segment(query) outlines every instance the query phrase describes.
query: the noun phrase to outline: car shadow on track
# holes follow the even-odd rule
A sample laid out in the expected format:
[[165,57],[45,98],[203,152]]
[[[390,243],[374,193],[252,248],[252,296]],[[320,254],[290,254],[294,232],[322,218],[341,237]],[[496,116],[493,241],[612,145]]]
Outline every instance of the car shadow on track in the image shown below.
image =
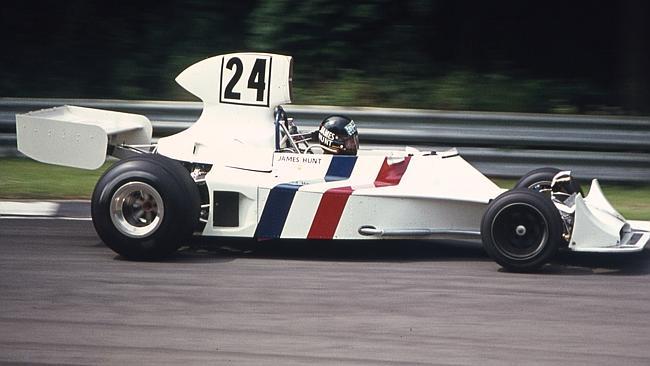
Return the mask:
[[183,248],[171,257],[147,260],[135,260],[127,258],[117,254],[113,258],[113,260],[118,261],[130,262],[135,261],[135,262],[158,263],[225,263],[230,262],[236,259],[236,257],[232,257],[220,255],[214,255],[214,253],[206,251],[186,250]]
[[[172,261],[191,262],[220,261],[242,258],[296,260],[309,261],[379,262],[479,262],[492,261],[484,251],[480,242],[451,241],[452,240],[436,241],[362,240],[364,241],[272,240],[259,242],[252,240],[206,241],[195,246],[181,249]],[[617,254],[578,253],[563,251],[549,264],[541,268],[537,273],[551,275],[650,275],[650,249],[639,253]],[[506,272],[502,267],[499,271]]]
[[[213,261],[219,258],[231,260],[242,258],[351,262],[451,262],[456,261],[479,262],[492,261],[485,252],[480,242],[453,241],[449,240],[440,241],[392,240],[335,241],[319,240],[272,240],[259,242],[251,240],[232,241],[204,242],[197,246],[183,249],[173,260],[187,262]],[[646,250],[640,253],[617,254],[578,253],[563,251],[549,264],[541,268],[537,273],[549,275],[623,275],[634,276],[650,274],[650,251]]]
[[388,240],[374,241],[370,240],[356,241],[300,240],[271,240],[258,242],[253,240],[230,240],[228,241],[205,241],[194,246],[180,249],[179,254],[196,253],[190,257],[200,261],[202,257],[197,253],[205,253],[205,259],[221,256],[237,258],[243,258],[326,261],[371,262],[404,262],[437,261],[490,261],[480,243],[445,241],[408,241]]
[[[274,240],[264,241],[228,239],[202,241],[182,248],[170,258],[158,260],[167,263],[224,263],[243,258],[313,261],[359,262],[491,262],[480,242],[453,241],[449,240],[440,241],[390,240],[337,241],[317,240]],[[534,273],[542,275],[564,275],[568,276],[591,275],[620,275],[629,276],[650,275],[650,249],[640,253],[618,254],[579,253],[566,251],[560,252],[552,262]],[[499,272],[509,272],[495,264]],[[117,255],[114,260],[129,260]],[[104,246],[101,242],[94,246]]]
[[561,252],[552,263],[540,269],[539,273],[554,275],[616,275],[631,276],[650,275],[650,250],[647,249],[639,253],[614,254],[608,253],[587,253]]

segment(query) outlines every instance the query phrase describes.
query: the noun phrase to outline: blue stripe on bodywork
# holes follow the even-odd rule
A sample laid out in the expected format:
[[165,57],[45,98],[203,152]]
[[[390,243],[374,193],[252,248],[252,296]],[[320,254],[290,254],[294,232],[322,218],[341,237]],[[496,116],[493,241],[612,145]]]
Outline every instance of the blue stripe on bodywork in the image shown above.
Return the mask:
[[342,180],[349,179],[353,170],[357,160],[357,156],[336,155],[333,156],[329,167],[325,177],[326,182]]
[[[259,239],[272,239],[280,237],[287,219],[289,211],[293,202],[296,193],[303,184],[310,184],[305,182],[299,183],[296,182],[279,184],[271,189],[268,196],[254,236]],[[357,156],[333,156],[324,179],[327,182],[345,180],[350,177],[357,160]],[[312,183],[319,183],[317,181]]]
[[281,234],[294,198],[301,185],[284,183],[276,186],[270,191],[254,236],[261,239],[266,239],[279,238]]

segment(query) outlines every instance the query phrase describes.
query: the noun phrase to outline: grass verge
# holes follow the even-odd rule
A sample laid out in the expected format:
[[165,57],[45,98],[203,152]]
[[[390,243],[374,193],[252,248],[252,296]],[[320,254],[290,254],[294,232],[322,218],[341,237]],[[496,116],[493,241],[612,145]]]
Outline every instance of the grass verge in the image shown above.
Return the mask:
[[0,199],[90,199],[94,186],[99,178],[112,162],[105,163],[99,170],[88,170],[56,166],[37,162],[29,159],[15,158],[0,158]]
[[[36,162],[28,159],[14,158],[0,158],[0,199],[90,199],[94,186],[100,176],[113,162],[108,162],[99,169],[93,171],[55,166]],[[603,191],[614,207],[626,218],[634,220],[650,220],[650,186],[634,186],[603,184]],[[501,179],[495,179],[496,184],[504,188],[510,188],[514,186],[515,180]]]

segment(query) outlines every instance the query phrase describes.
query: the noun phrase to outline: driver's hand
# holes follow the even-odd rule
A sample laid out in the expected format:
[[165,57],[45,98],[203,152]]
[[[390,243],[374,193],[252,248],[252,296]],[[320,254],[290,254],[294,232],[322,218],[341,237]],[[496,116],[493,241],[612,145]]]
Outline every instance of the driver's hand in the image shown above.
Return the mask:
[[309,134],[310,138],[310,140],[318,142],[319,140],[319,132],[317,129]]

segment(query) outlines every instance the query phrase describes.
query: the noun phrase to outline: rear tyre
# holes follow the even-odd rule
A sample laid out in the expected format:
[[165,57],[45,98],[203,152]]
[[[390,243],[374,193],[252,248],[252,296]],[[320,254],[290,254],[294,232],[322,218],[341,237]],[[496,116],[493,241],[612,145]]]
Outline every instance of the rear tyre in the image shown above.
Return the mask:
[[554,204],[547,197],[540,193],[526,189],[518,189],[505,192],[492,201],[488,206],[481,223],[481,234],[484,247],[489,256],[506,269],[515,272],[527,272],[536,270],[551,260],[556,253],[562,241],[562,223],[560,215]]
[[[519,181],[515,184],[514,189],[521,188],[526,188],[530,190],[540,192],[550,196],[551,192],[551,186],[554,176],[561,171],[560,169],[548,167],[536,169],[529,172],[519,179]],[[571,180],[570,182],[562,184],[558,187],[559,191],[569,195],[581,192],[581,187],[575,180]]]
[[94,225],[97,232],[106,245],[119,254],[129,259],[138,260],[151,260],[158,259],[171,255],[186,241],[190,239],[199,216],[200,208],[200,201],[198,189],[188,172],[176,161],[160,155],[141,155],[120,161],[107,170],[99,180],[92,195],[91,210]]

